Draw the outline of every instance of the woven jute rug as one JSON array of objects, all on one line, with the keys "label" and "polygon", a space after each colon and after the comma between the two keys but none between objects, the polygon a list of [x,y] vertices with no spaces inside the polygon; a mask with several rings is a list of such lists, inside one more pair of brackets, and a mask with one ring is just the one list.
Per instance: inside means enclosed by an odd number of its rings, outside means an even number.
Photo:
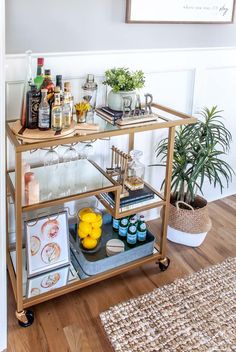
[{"label": "woven jute rug", "polygon": [[236,258],[231,258],[221,263],[200,271],[186,278],[177,280],[171,284],[156,289],[152,292],[115,306],[100,315],[106,333],[113,347],[115,352],[183,352],[187,351],[196,352],[227,352],[236,351]]}]

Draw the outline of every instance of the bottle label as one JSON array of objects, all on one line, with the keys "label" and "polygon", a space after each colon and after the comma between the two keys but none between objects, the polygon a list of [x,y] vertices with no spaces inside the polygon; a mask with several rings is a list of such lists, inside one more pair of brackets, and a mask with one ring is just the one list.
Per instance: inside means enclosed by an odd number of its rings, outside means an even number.
[{"label": "bottle label", "polygon": [[143,231],[146,230],[146,223],[141,223],[139,227],[141,231],[142,229]]},{"label": "bottle label", "polygon": [[53,115],[53,127],[56,128],[61,128],[62,126],[62,113],[60,112],[54,112]]},{"label": "bottle label", "polygon": [[141,233],[141,231],[137,231],[137,237],[138,241],[144,242],[145,240],[146,242],[146,238],[147,232],[146,231],[142,231]]},{"label": "bottle label", "polygon": [[38,127],[41,128],[50,128],[50,115],[49,117],[50,112],[49,109],[47,110],[39,110],[39,116]]},{"label": "bottle label", "polygon": [[133,225],[129,227],[129,232],[131,232],[133,234],[137,233],[136,232],[136,226]]},{"label": "bottle label", "polygon": [[128,229],[128,227],[123,227],[119,226],[119,235],[122,237],[126,237]]},{"label": "bottle label", "polygon": [[64,124],[66,127],[70,127],[71,123],[71,112],[69,111],[65,111],[67,112],[63,112]]},{"label": "bottle label", "polygon": [[128,244],[132,244],[132,245],[136,244],[137,240],[137,235],[136,234],[132,234],[128,233],[127,236],[127,242]]},{"label": "bottle label", "polygon": [[114,229],[118,229],[119,227],[119,220],[114,218],[113,219],[113,227]]},{"label": "bottle label", "polygon": [[127,226],[128,224],[128,219],[125,218],[121,220],[121,224],[124,226]]}]

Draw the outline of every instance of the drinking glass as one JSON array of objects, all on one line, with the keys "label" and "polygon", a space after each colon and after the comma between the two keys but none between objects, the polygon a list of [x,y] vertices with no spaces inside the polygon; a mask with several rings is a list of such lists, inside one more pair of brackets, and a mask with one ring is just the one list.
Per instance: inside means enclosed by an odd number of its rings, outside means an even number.
[{"label": "drinking glass", "polygon": [[76,184],[77,166],[78,154],[72,143],[66,150],[63,156],[63,168],[61,173],[60,186],[62,196],[67,196],[71,194],[74,194],[76,190]]},{"label": "drinking glass", "polygon": [[48,200],[56,197],[56,196],[58,192],[58,182],[59,162],[59,155],[53,147],[51,147],[47,152],[44,157],[44,165],[46,178],[42,188],[42,196],[43,200]]}]

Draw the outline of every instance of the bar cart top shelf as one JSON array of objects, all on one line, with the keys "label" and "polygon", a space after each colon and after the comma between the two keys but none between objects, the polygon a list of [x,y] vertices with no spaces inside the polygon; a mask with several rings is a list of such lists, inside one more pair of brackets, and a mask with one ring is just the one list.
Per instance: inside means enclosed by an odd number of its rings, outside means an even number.
[{"label": "bar cart top shelf", "polygon": [[153,104],[153,109],[158,118],[156,121],[142,123],[134,125],[119,126],[106,121],[96,113],[94,113],[93,122],[99,126],[98,130],[83,130],[81,127],[81,131],[77,130],[72,134],[60,137],[61,138],[48,139],[40,141],[25,142],[22,138],[20,138],[13,133],[10,127],[12,122],[10,121],[7,122],[7,133],[17,152],[22,152],[44,147],[50,147],[63,144],[68,144],[88,140],[98,139],[127,134],[147,131],[187,124],[193,124],[198,120],[190,115],[189,115],[158,104]]}]

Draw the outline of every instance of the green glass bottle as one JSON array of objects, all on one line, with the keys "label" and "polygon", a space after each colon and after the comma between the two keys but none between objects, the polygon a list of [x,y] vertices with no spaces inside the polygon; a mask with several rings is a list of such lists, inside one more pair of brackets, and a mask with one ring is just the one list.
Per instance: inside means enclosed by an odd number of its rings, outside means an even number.
[{"label": "green glass bottle", "polygon": [[119,228],[119,226],[120,220],[113,217],[113,222],[112,226],[114,231],[117,232],[118,232]]},{"label": "green glass bottle", "polygon": [[147,233],[147,227],[145,221],[145,217],[142,215],[140,215],[140,217],[137,228],[137,240],[140,242],[144,242],[146,241]]},{"label": "green glass bottle", "polygon": [[127,239],[127,244],[129,248],[135,247],[135,246],[137,242],[137,228],[135,224],[136,221],[135,218],[131,218],[130,221],[129,228],[128,226]]},{"label": "green glass bottle", "polygon": [[44,58],[38,58],[37,61],[37,75],[34,80],[34,84],[35,84],[38,90],[41,89],[42,84],[44,80],[44,68],[43,70],[44,62]]},{"label": "green glass bottle", "polygon": [[129,219],[126,217],[121,219],[119,225],[119,229],[118,233],[120,238],[123,240],[126,238],[128,230],[129,223]]}]

